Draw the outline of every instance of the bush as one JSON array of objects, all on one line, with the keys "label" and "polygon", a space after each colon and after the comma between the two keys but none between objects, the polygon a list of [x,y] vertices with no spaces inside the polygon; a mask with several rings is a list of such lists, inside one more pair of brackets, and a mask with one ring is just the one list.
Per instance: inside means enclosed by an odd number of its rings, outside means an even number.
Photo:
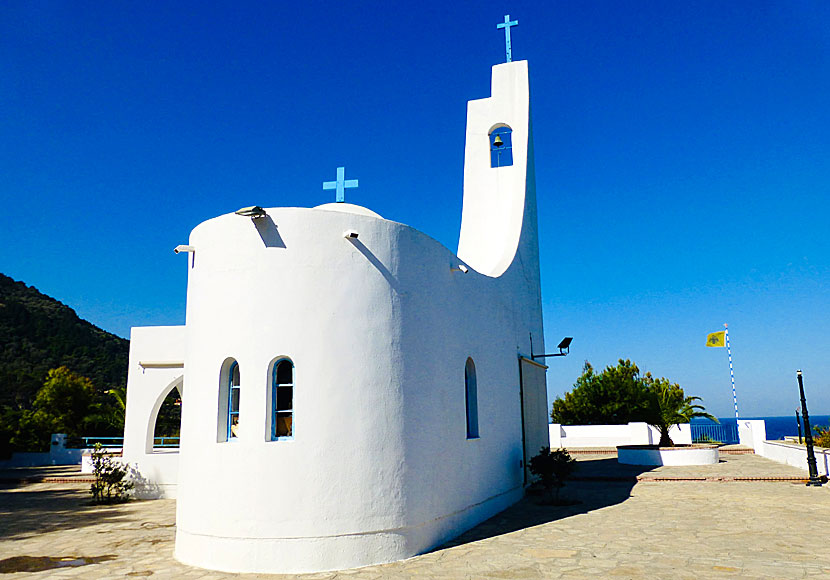
[{"label": "bush", "polygon": [[93,473],[96,481],[91,485],[91,493],[93,497],[93,503],[102,504],[125,502],[129,499],[128,493],[133,487],[133,483],[125,479],[128,472],[128,465],[112,460],[99,442],[94,448],[92,454]]},{"label": "bush", "polygon": [[531,473],[538,476],[551,501],[555,504],[559,504],[559,491],[565,485],[565,481],[571,474],[575,467],[575,461],[565,449],[552,450],[548,447],[542,447],[539,454],[530,459],[529,466]]},{"label": "bush", "polygon": [[813,430],[817,433],[813,437],[813,441],[815,446],[826,448],[830,448],[830,426],[826,427],[822,426],[813,426]]}]

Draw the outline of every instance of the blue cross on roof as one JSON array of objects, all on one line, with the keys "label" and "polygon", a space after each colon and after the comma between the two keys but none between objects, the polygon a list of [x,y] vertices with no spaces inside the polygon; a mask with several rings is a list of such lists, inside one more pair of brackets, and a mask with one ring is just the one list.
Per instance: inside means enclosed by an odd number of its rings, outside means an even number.
[{"label": "blue cross on roof", "polygon": [[340,203],[345,202],[345,188],[358,188],[358,179],[349,180],[345,180],[345,167],[337,167],[337,176],[336,181],[323,182],[323,190],[327,190],[336,189],[336,202]]},{"label": "blue cross on roof", "polygon": [[510,27],[518,25],[518,20],[510,21],[509,14],[504,16],[504,22],[496,25],[498,29],[505,28],[506,58],[506,62],[511,62],[512,60],[511,40],[510,33]]}]

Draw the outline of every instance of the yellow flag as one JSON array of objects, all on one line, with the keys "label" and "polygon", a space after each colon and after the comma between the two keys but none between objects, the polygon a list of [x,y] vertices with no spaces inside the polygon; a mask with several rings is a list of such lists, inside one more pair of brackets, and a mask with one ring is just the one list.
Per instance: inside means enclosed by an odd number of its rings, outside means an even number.
[{"label": "yellow flag", "polygon": [[718,332],[708,334],[707,338],[706,347],[725,347],[725,331],[720,331]]}]

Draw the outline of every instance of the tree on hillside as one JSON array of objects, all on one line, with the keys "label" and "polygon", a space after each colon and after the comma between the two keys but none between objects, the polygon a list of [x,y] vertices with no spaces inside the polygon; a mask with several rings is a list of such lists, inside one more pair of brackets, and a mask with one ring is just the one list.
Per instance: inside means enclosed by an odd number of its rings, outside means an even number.
[{"label": "tree on hillside", "polygon": [[23,411],[16,434],[11,442],[17,448],[32,450],[48,450],[50,434],[55,433],[65,433],[71,436],[80,436],[88,424],[95,393],[92,383],[88,378],[75,374],[64,366],[48,371],[46,380],[35,396],[32,410]]},{"label": "tree on hillside", "polygon": [[76,428],[85,435],[116,436],[123,434],[123,413],[119,413],[118,403],[106,390],[125,387],[129,341],[109,333],[78,317],[73,309],[29,286],[0,273],[0,458],[8,457],[13,451],[48,450],[48,424],[52,420],[45,417],[43,410],[38,415],[34,402],[50,370],[65,367],[90,379],[96,389],[82,425]]},{"label": "tree on hillside", "polygon": [[572,391],[555,400],[552,407],[551,417],[554,423],[577,425],[623,424],[634,421],[648,421],[651,397],[639,373],[639,368],[629,360],[620,359],[616,366],[609,366],[600,373],[596,373],[589,362],[585,361],[583,372],[574,385]]}]

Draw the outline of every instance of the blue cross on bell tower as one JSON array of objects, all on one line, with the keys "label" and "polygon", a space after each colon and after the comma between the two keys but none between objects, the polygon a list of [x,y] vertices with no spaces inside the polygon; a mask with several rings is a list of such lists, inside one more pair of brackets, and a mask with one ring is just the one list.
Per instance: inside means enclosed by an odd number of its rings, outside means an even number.
[{"label": "blue cross on bell tower", "polygon": [[336,189],[336,202],[340,203],[345,202],[345,188],[358,188],[358,179],[349,180],[345,180],[345,167],[337,167],[337,176],[336,181],[323,182],[323,190],[327,190]]},{"label": "blue cross on bell tower", "polygon": [[512,60],[511,40],[510,33],[510,27],[518,25],[518,20],[510,21],[509,13],[508,15],[505,15],[503,23],[497,24],[498,29],[505,28],[506,58],[506,62],[511,62]]}]

